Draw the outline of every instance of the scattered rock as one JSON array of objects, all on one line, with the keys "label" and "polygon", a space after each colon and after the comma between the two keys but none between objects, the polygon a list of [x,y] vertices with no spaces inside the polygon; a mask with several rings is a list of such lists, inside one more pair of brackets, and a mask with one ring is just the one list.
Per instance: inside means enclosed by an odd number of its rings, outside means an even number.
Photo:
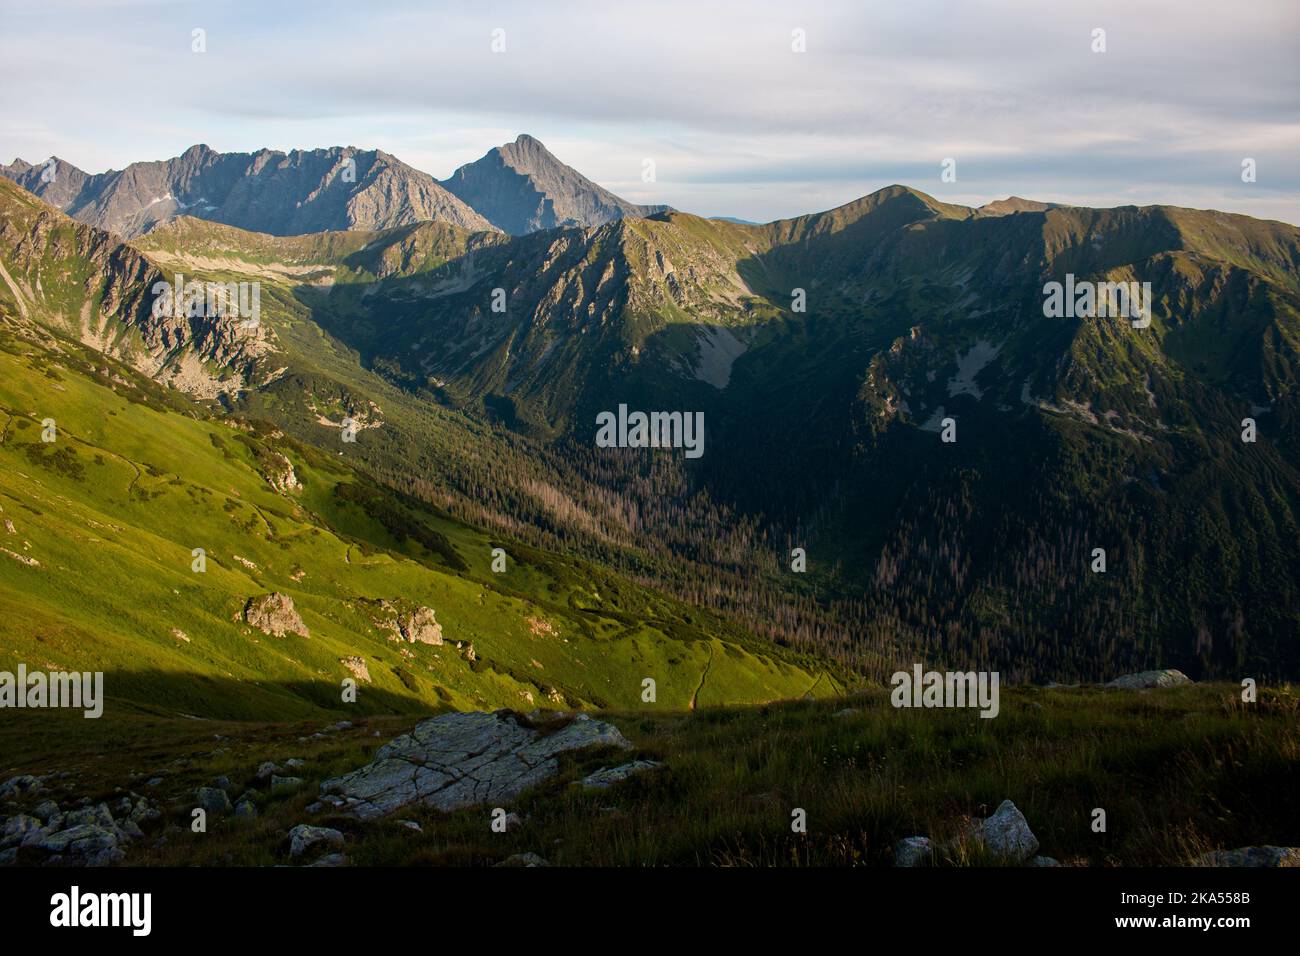
[{"label": "scattered rock", "polygon": [[11,778],[0,785],[0,801],[28,795],[37,791],[41,785],[40,779],[28,773]]},{"label": "scattered rock", "polygon": [[341,731],[350,729],[354,726],[352,722],[347,720],[342,720],[325,728],[326,731]]},{"label": "scattered rock", "polygon": [[499,805],[558,773],[558,754],[595,746],[631,747],[616,727],[581,714],[555,731],[546,734],[522,722],[512,713],[503,711],[494,713],[472,712],[447,714],[424,721],[410,732],[380,747],[371,763],[320,785],[324,800],[342,811],[362,819],[374,819],[415,803],[447,811],[490,802]]},{"label": "scattered rock", "polygon": [[1205,854],[1197,858],[1194,865],[1204,867],[1300,867],[1300,847],[1283,847],[1267,845],[1261,846],[1243,847],[1231,850],[1217,851]]},{"label": "scattered rock", "polygon": [[504,832],[512,832],[522,827],[524,823],[524,818],[515,812],[510,812],[503,817]]},{"label": "scattered rock", "polygon": [[237,818],[245,820],[252,820],[257,818],[259,814],[258,808],[253,800],[246,796],[239,800],[235,807],[234,812]]},{"label": "scattered rock", "polygon": [[255,776],[257,780],[262,781],[269,780],[272,776],[281,772],[281,767],[270,761],[266,761],[259,766]]},{"label": "scattered rock", "polygon": [[933,860],[934,848],[929,838],[922,836],[911,836],[897,842],[894,847],[894,867],[915,867],[929,864]]},{"label": "scattered rock", "polygon": [[273,592],[269,594],[251,598],[247,601],[244,611],[244,617],[246,622],[267,634],[279,637],[289,633],[295,633],[305,637],[309,636],[308,629],[294,606],[292,598],[280,592]]},{"label": "scattered rock", "polygon": [[498,867],[549,867],[550,865],[547,860],[535,853],[529,852],[512,855],[496,865]]},{"label": "scattered rock", "polygon": [[651,760],[637,760],[612,768],[602,768],[587,776],[581,781],[581,785],[586,788],[605,789],[636,774],[661,767],[662,763]]},{"label": "scattered rock", "polygon": [[418,832],[422,832],[422,827],[417,821],[411,820],[401,820],[397,821],[399,825],[411,830]]},{"label": "scattered rock", "polygon": [[1145,671],[1121,676],[1105,684],[1105,687],[1127,689],[1142,689],[1192,684],[1192,680],[1180,671],[1175,669]]},{"label": "scattered rock", "polygon": [[234,792],[235,787],[228,777],[223,775],[214,779],[214,786],[219,789],[228,793]]},{"label": "scattered rock", "polygon": [[848,707],[835,712],[832,716],[836,718],[844,718],[852,716],[859,712],[857,708]]},{"label": "scattered rock", "polygon": [[291,758],[285,761],[284,766],[287,769],[297,769],[306,765],[306,761],[299,758]]},{"label": "scattered rock", "polygon": [[40,833],[43,829],[41,820],[35,817],[24,814],[18,814],[5,822],[4,827],[0,834],[0,850],[20,846],[31,833]]},{"label": "scattered rock", "polygon": [[347,857],[341,853],[334,853],[332,854],[327,854],[307,865],[310,867],[339,867],[346,866],[348,862]]},{"label": "scattered rock", "polygon": [[1062,864],[1054,858],[1042,855],[1037,855],[1032,858],[1028,865],[1034,867],[1060,867]]},{"label": "scattered rock", "polygon": [[336,829],[301,824],[292,828],[289,833],[291,843],[290,850],[290,858],[298,858],[311,849],[322,844],[333,847],[342,847],[344,840],[344,835]]}]

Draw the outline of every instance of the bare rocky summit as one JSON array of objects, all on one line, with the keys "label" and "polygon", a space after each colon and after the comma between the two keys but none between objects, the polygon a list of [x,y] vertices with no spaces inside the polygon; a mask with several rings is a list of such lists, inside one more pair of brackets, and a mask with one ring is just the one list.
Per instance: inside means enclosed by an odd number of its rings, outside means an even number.
[{"label": "bare rocky summit", "polygon": [[441,185],[486,217],[495,226],[515,236],[562,226],[593,227],[627,216],[642,217],[665,211],[670,207],[641,205],[629,202],[598,185],[558,159],[537,138],[524,134],[515,141],[493,149],[480,159],[459,168]]}]

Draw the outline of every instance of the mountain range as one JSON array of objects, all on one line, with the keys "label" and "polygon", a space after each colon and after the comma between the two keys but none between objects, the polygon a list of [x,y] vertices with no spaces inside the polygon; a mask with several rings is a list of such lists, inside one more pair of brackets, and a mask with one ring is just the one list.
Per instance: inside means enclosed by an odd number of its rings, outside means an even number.
[{"label": "mountain range", "polygon": [[[539,143],[524,138],[477,163],[459,181],[485,222],[466,224],[391,208],[333,230],[249,230],[214,216],[175,215],[126,241],[0,182],[0,319],[32,370],[36,348],[104,358],[60,359],[57,376],[166,384],[169,404],[254,429],[249,464],[284,460],[319,484],[364,486],[301,505],[334,533],[421,555],[402,521],[463,541],[477,528],[540,565],[579,559],[614,576],[608,585],[568,596],[570,610],[602,606],[638,642],[636,617],[612,605],[617,595],[666,594],[660,636],[693,649],[683,660],[710,673],[701,640],[758,641],[772,662],[737,657],[737,701],[776,685],[822,682],[812,661],[874,679],[917,659],[1001,670],[1006,681],[1089,680],[1148,666],[1177,666],[1199,677],[1300,673],[1300,445],[1296,383],[1300,375],[1300,229],[1286,224],[1166,205],[1092,210],[1011,198],[979,209],[946,203],[906,186],[891,186],[835,209],[757,226],[594,199],[588,181],[557,174]],[[708,439],[703,459],[593,446],[595,415],[620,406],[703,411]],[[263,321],[242,334],[217,318],[153,316],[149,289],[174,271],[209,280],[261,282]],[[1072,276],[1079,281],[1151,283],[1151,325],[1139,329],[1124,317],[1060,318],[1044,314],[1044,285]],[[487,558],[419,533],[440,573]],[[344,456],[357,478],[326,478],[318,452]],[[576,678],[564,695],[586,700],[605,694]],[[339,445],[342,418],[360,423],[356,443]],[[806,553],[807,571],[792,568],[793,548]],[[301,600],[354,601],[345,591]],[[482,185],[508,168],[503,191]],[[360,513],[389,517],[366,531]],[[35,382],[16,407],[35,407]]]},{"label": "mountain range", "polygon": [[164,161],[132,163],[124,169],[91,175],[55,156],[37,165],[18,159],[0,167],[0,173],[77,220],[131,239],[184,215],[274,235],[297,235],[329,230],[375,230],[432,220],[471,230],[499,229],[514,235],[566,225],[595,226],[623,216],[647,216],[668,207],[635,205],[619,198],[556,159],[538,140],[523,134],[515,142],[490,150],[482,159],[461,167],[443,183],[381,151],[339,147],[285,153],[266,149],[251,153],[219,153],[204,145],[193,146],[178,157]]}]

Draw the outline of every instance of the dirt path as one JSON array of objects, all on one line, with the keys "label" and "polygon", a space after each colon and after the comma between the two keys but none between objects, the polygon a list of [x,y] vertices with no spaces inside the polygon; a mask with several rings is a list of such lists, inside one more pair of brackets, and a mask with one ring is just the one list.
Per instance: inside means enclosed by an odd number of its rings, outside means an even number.
[{"label": "dirt path", "polygon": [[697,706],[699,693],[703,688],[706,679],[713,663],[715,651],[714,645],[710,642],[709,649],[709,659],[702,674],[698,685],[692,697],[688,708],[694,712]]}]

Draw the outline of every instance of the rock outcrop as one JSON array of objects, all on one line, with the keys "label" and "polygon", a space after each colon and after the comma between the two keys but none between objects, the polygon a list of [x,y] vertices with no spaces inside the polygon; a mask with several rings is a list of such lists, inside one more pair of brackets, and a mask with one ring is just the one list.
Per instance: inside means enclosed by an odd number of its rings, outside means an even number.
[{"label": "rock outcrop", "polygon": [[1105,687],[1125,689],[1144,689],[1192,684],[1194,682],[1180,671],[1175,669],[1164,669],[1145,671],[1121,676],[1105,684]]},{"label": "rock outcrop", "polygon": [[442,627],[435,619],[434,609],[424,606],[420,606],[403,620],[399,624],[403,637],[409,642],[416,642],[437,645],[443,645]]},{"label": "rock outcrop", "polygon": [[494,713],[474,712],[449,714],[426,720],[410,732],[381,747],[370,764],[321,784],[322,802],[358,819],[374,819],[412,805],[426,805],[445,811],[491,802],[501,804],[558,773],[559,754],[597,746],[631,747],[616,727],[580,714],[560,728],[531,726],[512,713],[503,711]]},{"label": "rock outcrop", "polygon": [[269,594],[250,598],[245,605],[244,616],[246,622],[268,634],[279,637],[291,632],[307,638],[310,632],[295,608],[292,598],[280,592],[273,592]]}]

